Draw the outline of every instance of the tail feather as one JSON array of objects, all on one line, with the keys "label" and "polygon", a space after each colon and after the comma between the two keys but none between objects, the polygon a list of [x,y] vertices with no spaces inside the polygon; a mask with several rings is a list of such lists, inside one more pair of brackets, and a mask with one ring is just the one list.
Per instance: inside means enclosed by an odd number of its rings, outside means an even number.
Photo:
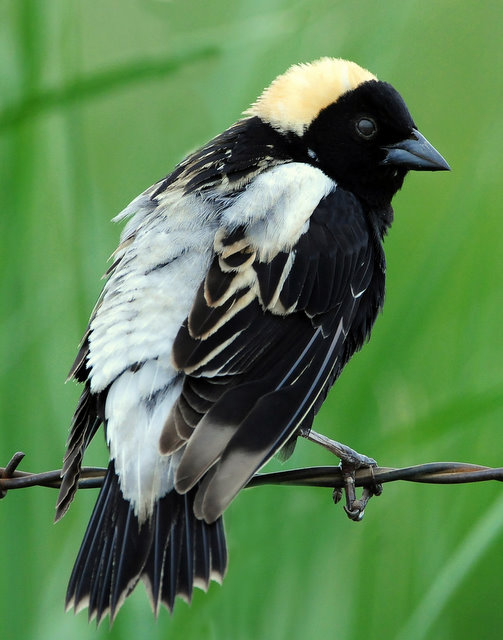
[{"label": "tail feather", "polygon": [[[162,589],[162,601],[172,612],[177,592],[177,584],[181,561],[181,549],[183,530],[183,520],[176,527],[172,529],[166,545],[166,558],[168,561],[167,571]],[[158,606],[155,602],[154,604]]]},{"label": "tail feather", "polygon": [[87,384],[81,396],[73,418],[70,432],[67,443],[67,451],[65,456],[61,475],[62,481],[58,497],[55,521],[60,520],[69,508],[77,489],[82,460],[85,451],[101,423],[101,419],[97,414],[97,398],[90,390],[89,384]]},{"label": "tail feather", "polygon": [[[144,581],[151,601],[154,605],[154,610],[157,616],[158,610],[158,606],[163,580],[165,557],[165,542],[169,536],[169,518],[163,518],[163,511],[160,507],[161,503],[157,502],[155,508],[155,523],[153,544],[151,552],[144,570],[145,577]],[[168,525],[163,521],[168,519]]]},{"label": "tail feather", "polygon": [[[112,478],[110,474],[107,474],[97,503],[88,526],[72,572],[66,598],[66,609],[74,607],[76,612],[89,605],[90,614],[96,607],[89,603],[97,601],[100,597],[99,588],[103,580],[93,582],[93,575],[103,575],[105,564],[109,556],[110,537],[103,539],[104,526],[103,521],[110,508],[110,504],[112,497],[112,492],[110,488]],[[93,585],[91,590],[84,589],[86,584]],[[93,549],[100,549],[100,553],[93,553]]]},{"label": "tail feather", "polygon": [[194,541],[194,576],[195,574],[194,584],[204,590],[208,589],[211,576],[211,560],[208,537],[208,531],[209,527],[202,520],[196,520],[195,524]]},{"label": "tail feather", "polygon": [[[225,575],[227,564],[227,551],[226,547],[225,534],[223,526],[208,526],[210,543],[209,548],[211,564],[211,569],[210,578],[220,583],[222,582]],[[217,525],[221,521],[221,517],[212,524]]]},{"label": "tail feather", "polygon": [[194,568],[194,560],[192,550],[194,542],[194,518],[191,504],[188,500],[184,500],[184,507],[182,511],[182,520],[180,528],[180,558],[186,558],[187,562],[180,564],[178,573],[177,590],[179,595],[186,598],[189,603],[192,597],[194,576],[193,572]]},{"label": "tail feather", "polygon": [[172,612],[177,595],[190,602],[194,587],[207,589],[211,579],[222,582],[227,566],[227,555],[222,518],[209,525],[196,519],[193,512],[193,504],[196,488],[184,495],[171,491],[157,502],[149,520],[139,523],[132,506],[122,495],[113,462],[111,462],[79,552],[69,583],[66,601],[67,609],[73,608],[77,612],[88,606],[90,619],[96,618],[98,625],[108,613],[112,621],[126,598],[141,578],[145,584],[156,615],[162,603]]}]

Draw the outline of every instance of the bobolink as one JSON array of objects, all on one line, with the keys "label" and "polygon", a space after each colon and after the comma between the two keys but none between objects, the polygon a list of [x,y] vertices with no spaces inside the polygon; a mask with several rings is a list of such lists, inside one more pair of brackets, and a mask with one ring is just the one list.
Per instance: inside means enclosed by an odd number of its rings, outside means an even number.
[{"label": "bobolink", "polygon": [[177,595],[190,601],[194,585],[207,590],[210,579],[222,581],[227,563],[222,513],[257,470],[282,449],[290,453],[299,435],[309,436],[312,420],[347,361],[367,338],[384,300],[385,264],[382,241],[394,217],[391,202],[409,170],[446,170],[449,165],[418,131],[400,93],[353,62],[323,57],[314,63],[293,66],[270,85],[239,121],[181,162],[170,175],[142,193],[115,220],[128,220],[70,376],[85,385],[70,428],[56,518],[64,515],[75,493],[84,451],[100,425],[104,423],[110,455],[109,467],[70,579],[66,604],[78,610],[88,605],[90,617],[113,616],[140,579],[145,582],[155,613],[162,602],[171,610]]}]

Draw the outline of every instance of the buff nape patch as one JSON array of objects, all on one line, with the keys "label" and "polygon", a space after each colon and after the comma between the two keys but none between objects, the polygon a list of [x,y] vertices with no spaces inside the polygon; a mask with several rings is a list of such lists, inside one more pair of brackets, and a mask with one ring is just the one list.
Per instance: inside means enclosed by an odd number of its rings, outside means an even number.
[{"label": "buff nape patch", "polygon": [[373,74],[353,62],[336,58],[325,57],[313,62],[293,65],[283,74],[277,77],[245,113],[250,116],[257,116],[280,131],[291,131],[301,136],[309,125],[324,108],[337,101],[340,96],[367,81],[378,80]]}]

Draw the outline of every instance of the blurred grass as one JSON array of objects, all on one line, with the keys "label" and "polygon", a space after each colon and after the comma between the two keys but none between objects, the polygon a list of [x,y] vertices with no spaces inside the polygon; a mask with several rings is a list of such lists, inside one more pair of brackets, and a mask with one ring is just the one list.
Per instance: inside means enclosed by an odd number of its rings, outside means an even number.
[{"label": "blurred grass", "polygon": [[[100,278],[120,231],[107,221],[144,188],[168,172],[185,153],[229,125],[273,77],[292,63],[330,54],[354,59],[401,90],[421,130],[452,164],[452,174],[412,174],[395,201],[396,220],[386,244],[388,263],[387,303],[369,345],[352,361],[320,413],[315,426],[390,465],[452,459],[501,466],[503,349],[501,276],[503,269],[501,198],[503,123],[501,119],[503,6],[495,1],[371,2],[252,0],[80,2],[12,0],[0,3],[0,185],[1,191],[0,246],[0,464],[19,448],[28,452],[25,468],[43,470],[60,466],[68,425],[79,390],[62,384],[101,285]],[[53,528],[54,493],[40,488],[11,494],[0,505],[0,636],[6,639],[172,637],[244,640],[259,638],[359,639],[364,635],[391,638],[500,638],[503,621],[501,594],[503,505],[499,485],[436,487],[394,484],[370,505],[364,522],[356,526],[331,504],[329,492],[309,489],[263,488],[242,493],[227,515],[231,567],[222,588],[213,584],[208,595],[198,592],[191,607],[180,601],[172,618],[164,610],[155,623],[141,586],[127,602],[111,632],[105,623],[97,632],[85,618],[62,612],[66,582],[96,494],[83,491],[65,520]],[[292,465],[331,463],[329,456],[308,443],[299,443]],[[104,444],[98,437],[87,457],[88,464],[104,463]]]}]

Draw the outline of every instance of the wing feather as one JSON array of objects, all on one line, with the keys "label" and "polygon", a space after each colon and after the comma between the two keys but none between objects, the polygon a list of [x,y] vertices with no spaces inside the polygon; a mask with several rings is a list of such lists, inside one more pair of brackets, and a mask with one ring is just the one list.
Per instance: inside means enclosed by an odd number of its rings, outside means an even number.
[{"label": "wing feather", "polygon": [[[201,487],[200,516],[208,522],[212,522],[224,511],[235,496],[246,484],[251,477],[289,438],[303,420],[325,385],[337,358],[337,348],[341,335],[334,337],[328,351],[320,362],[322,353],[312,360],[294,384],[283,386],[261,397],[240,425],[222,453],[218,464],[208,483]],[[317,374],[313,379],[309,370],[311,366],[317,368]],[[275,410],[271,421],[271,408]]]},{"label": "wing feather", "polygon": [[[303,232],[295,243],[265,254],[255,244],[257,233],[248,236],[246,226],[220,229],[215,239],[215,255],[205,280],[200,288],[188,321],[182,326],[174,343],[173,358],[177,367],[185,373],[185,382],[178,404],[183,406],[190,429],[183,432],[186,444],[175,478],[177,491],[186,492],[199,482],[194,510],[197,516],[211,522],[217,519],[236,494],[260,467],[298,432],[299,426],[309,426],[324,397],[353,351],[362,345],[379,307],[379,301],[369,305],[367,289],[380,289],[372,294],[377,300],[382,293],[376,278],[376,245],[361,206],[349,193],[337,189],[323,198],[312,213]],[[363,328],[351,332],[358,337],[347,343],[347,335],[356,318]]]}]

